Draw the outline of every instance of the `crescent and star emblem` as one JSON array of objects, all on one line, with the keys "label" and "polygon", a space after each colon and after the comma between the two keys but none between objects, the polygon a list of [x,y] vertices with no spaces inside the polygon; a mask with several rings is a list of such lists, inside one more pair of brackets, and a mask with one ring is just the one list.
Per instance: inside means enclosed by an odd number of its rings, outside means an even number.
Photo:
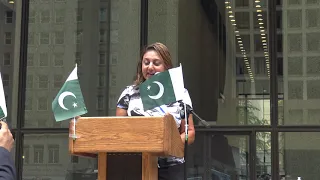
[{"label": "crescent and star emblem", "polygon": [[[58,102],[61,108],[63,108],[64,110],[68,110],[70,109],[66,108],[63,102],[65,98],[65,97],[69,96],[73,96],[76,100],[76,97],[72,92],[67,91],[63,92],[60,96],[59,95]],[[77,103],[74,102],[73,105],[74,108],[77,107]]]},{"label": "crescent and star emblem", "polygon": [[[164,92],[164,87],[161,83],[157,81],[153,81],[152,83],[154,83],[158,85],[160,90],[159,90],[158,94],[157,94],[153,96],[148,95],[149,97],[149,98],[157,100],[156,99],[162,98],[161,97],[163,96]],[[151,87],[150,88],[150,84],[147,88],[149,91]]]}]

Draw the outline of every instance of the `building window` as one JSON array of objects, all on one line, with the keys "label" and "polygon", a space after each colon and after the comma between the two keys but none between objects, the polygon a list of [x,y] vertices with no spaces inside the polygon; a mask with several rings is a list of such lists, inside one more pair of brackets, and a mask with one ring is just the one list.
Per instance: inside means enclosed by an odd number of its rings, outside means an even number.
[{"label": "building window", "polygon": [[41,32],[40,35],[40,44],[49,44],[50,42],[50,34],[47,32]]},{"label": "building window", "polygon": [[32,10],[30,10],[28,19],[28,23],[31,24],[35,23],[36,19],[36,11]]},{"label": "building window", "polygon": [[9,24],[13,23],[13,11],[6,11],[5,16],[5,21],[8,25]]},{"label": "building window", "polygon": [[39,82],[38,87],[42,89],[47,89],[48,87],[48,75],[39,75],[38,78]]},{"label": "building window", "polygon": [[255,57],[254,63],[255,69],[255,74],[267,75],[266,63],[264,62],[266,61],[264,57]]},{"label": "building window", "polygon": [[30,74],[28,75],[27,76],[27,81],[26,88],[33,88],[33,76],[34,75]]},{"label": "building window", "polygon": [[7,74],[3,74],[3,78],[2,76],[3,81],[3,85],[4,87],[8,87],[10,84],[10,76]]},{"label": "building window", "polygon": [[110,36],[110,41],[113,43],[119,43],[119,31],[117,30],[111,30],[110,34],[111,38]]},{"label": "building window", "polygon": [[111,87],[116,87],[117,82],[116,79],[116,77],[117,79],[116,74],[111,74],[110,79],[111,79],[110,83]]},{"label": "building window", "polygon": [[49,23],[50,21],[50,11],[48,10],[44,11],[43,10],[40,14],[40,22],[43,23]]},{"label": "building window", "polygon": [[100,37],[100,43],[105,43],[106,41],[106,31],[104,30],[100,30],[100,35],[99,33]]},{"label": "building window", "polygon": [[283,11],[277,11],[276,13],[277,17],[276,20],[277,18],[277,24],[276,22],[277,26],[277,29],[282,30],[283,23],[282,12]]},{"label": "building window", "polygon": [[235,6],[238,7],[249,7],[249,0],[236,0],[235,2]]},{"label": "building window", "polygon": [[83,20],[83,9],[81,8],[77,8],[76,11],[76,21],[78,22],[82,22]]},{"label": "building window", "polygon": [[34,33],[33,32],[29,32],[28,35],[28,45],[34,45],[35,41],[34,43]]},{"label": "building window", "polygon": [[49,145],[48,148],[49,153],[48,154],[48,163],[50,163],[54,164],[59,163],[59,145]]},{"label": "building window", "polygon": [[111,14],[111,22],[118,22],[119,20],[119,12],[117,11],[112,11]]},{"label": "building window", "polygon": [[5,39],[4,37],[5,41],[4,43],[7,45],[13,44],[12,43],[12,33],[10,32],[5,32]]},{"label": "building window", "polygon": [[100,8],[99,16],[100,18],[100,22],[106,22],[107,18],[107,8]]},{"label": "building window", "polygon": [[48,110],[48,102],[47,97],[42,97],[38,98],[38,110],[40,111],[44,111]]},{"label": "building window", "polygon": [[27,58],[27,66],[33,66],[34,64],[34,54],[32,53],[28,53]]},{"label": "building window", "polygon": [[48,66],[49,64],[49,58],[48,53],[40,53],[39,62],[39,66]]},{"label": "building window", "polygon": [[54,88],[61,88],[63,84],[63,76],[61,75],[54,75]]},{"label": "building window", "polygon": [[64,44],[64,32],[55,32],[55,44],[59,44],[60,45]]},{"label": "building window", "polygon": [[112,53],[111,58],[111,65],[115,65],[113,66],[117,65],[118,58],[118,54],[116,53]]},{"label": "building window", "polygon": [[75,43],[77,44],[81,44],[83,33],[83,31],[81,30],[77,31],[75,33]]},{"label": "building window", "polygon": [[[254,35],[254,48],[255,52],[263,52],[264,50],[264,45],[263,43],[265,42],[262,42],[261,37],[260,35]],[[266,33],[266,37],[268,36]]]},{"label": "building window", "polygon": [[236,12],[235,15],[236,22],[238,30],[239,29],[250,29],[250,21],[247,20],[250,19],[250,13],[248,12]]},{"label": "building window", "polygon": [[116,66],[118,63],[118,54],[116,53],[112,53],[111,58],[111,65]]},{"label": "building window", "polygon": [[106,54],[104,53],[100,53],[99,56],[99,63],[97,64],[101,65],[105,65],[106,63]]},{"label": "building window", "polygon": [[30,155],[29,152],[30,154],[29,150],[29,146],[24,146],[23,149],[23,163],[25,164],[29,164]]},{"label": "building window", "polygon": [[43,162],[44,150],[44,146],[42,145],[35,145],[33,146],[34,152],[34,163],[37,164],[42,164]]},{"label": "building window", "polygon": [[63,66],[64,62],[63,63],[64,58],[63,60],[64,54],[62,53],[55,53],[54,56],[54,66],[60,67]]},{"label": "building window", "polygon": [[[236,60],[236,68],[237,66],[236,71],[237,75],[241,75],[248,74],[245,63],[243,58],[237,57]],[[251,64],[250,61],[249,57],[248,60],[249,64]]]},{"label": "building window", "polygon": [[3,55],[4,59],[3,57],[4,61],[3,59],[3,65],[6,66],[10,66],[11,64],[11,54],[9,53],[4,53],[4,57]]},{"label": "building window", "polygon": [[103,96],[97,96],[97,110],[103,110],[104,108],[104,101]]},{"label": "building window", "polygon": [[82,55],[81,52],[76,52],[75,55],[75,62],[77,65],[81,65],[81,61],[82,63],[81,58],[82,60],[81,55]]},{"label": "building window", "polygon": [[65,19],[65,10],[63,9],[59,9],[61,10],[56,10],[55,13],[55,22],[58,23],[64,23]]},{"label": "building window", "polygon": [[104,87],[105,85],[105,76],[103,74],[99,74],[98,77],[98,87]]},{"label": "building window", "polygon": [[25,110],[27,111],[31,111],[32,110],[33,98],[31,97],[27,97],[25,103]]}]

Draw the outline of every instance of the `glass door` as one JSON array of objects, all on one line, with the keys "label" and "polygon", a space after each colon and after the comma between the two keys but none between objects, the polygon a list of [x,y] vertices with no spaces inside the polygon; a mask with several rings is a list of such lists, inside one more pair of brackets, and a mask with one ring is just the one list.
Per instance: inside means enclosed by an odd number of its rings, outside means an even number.
[{"label": "glass door", "polygon": [[197,132],[196,139],[195,143],[190,146],[188,153],[188,158],[186,159],[188,168],[188,180],[249,180],[251,175],[255,173],[250,173],[250,170],[254,171],[253,168],[250,168],[252,164],[252,155],[250,150],[253,143],[251,141],[251,133],[249,132],[233,133],[235,132]]}]

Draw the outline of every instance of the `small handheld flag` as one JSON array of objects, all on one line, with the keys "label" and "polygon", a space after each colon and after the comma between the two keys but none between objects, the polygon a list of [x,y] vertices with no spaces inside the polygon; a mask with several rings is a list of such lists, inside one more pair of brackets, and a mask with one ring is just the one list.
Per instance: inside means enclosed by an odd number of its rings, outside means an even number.
[{"label": "small handheld flag", "polygon": [[6,101],[4,91],[2,79],[1,74],[0,75],[0,120],[4,120],[7,116],[7,112]]},{"label": "small handheld flag", "polygon": [[158,73],[154,75],[141,84],[139,88],[140,94],[142,101],[144,109],[145,110],[149,110],[162,105],[178,101],[183,99],[184,91],[185,91],[184,86],[182,70],[181,64],[179,67],[170,69],[166,71]]},{"label": "small handheld flag", "polygon": [[77,66],[76,66],[69,76],[68,78],[60,90],[55,98],[52,103],[52,109],[56,121],[60,121],[76,117],[87,113],[87,109],[85,105],[84,100],[78,79],[77,72]]}]

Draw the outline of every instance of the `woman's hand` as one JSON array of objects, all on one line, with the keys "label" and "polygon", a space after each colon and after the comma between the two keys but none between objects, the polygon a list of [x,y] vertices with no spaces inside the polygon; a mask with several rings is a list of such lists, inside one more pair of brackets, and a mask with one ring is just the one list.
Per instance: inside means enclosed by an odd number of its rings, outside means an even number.
[{"label": "woman's hand", "polygon": [[14,142],[14,140],[11,132],[6,123],[2,121],[0,121],[1,126],[0,127],[0,147],[2,147],[9,151],[9,153],[12,149]]}]

